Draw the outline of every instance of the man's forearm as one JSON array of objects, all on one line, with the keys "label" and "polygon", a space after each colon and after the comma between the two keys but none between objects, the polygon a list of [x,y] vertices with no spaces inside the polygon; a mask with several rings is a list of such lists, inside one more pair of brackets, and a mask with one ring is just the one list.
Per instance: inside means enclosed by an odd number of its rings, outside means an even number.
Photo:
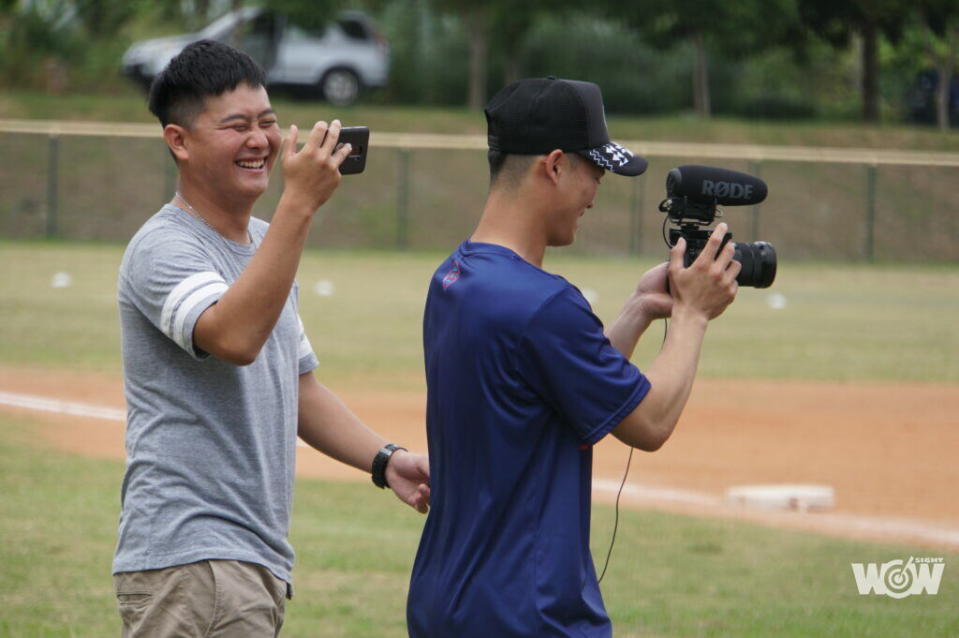
[{"label": "man's forearm", "polygon": [[371,430],[330,390],[318,382],[312,372],[300,376],[299,421],[298,433],[301,439],[314,448],[332,458],[363,471],[370,472],[373,457],[386,443],[385,439]]},{"label": "man's forearm", "polygon": [[667,438],[678,420],[691,392],[697,369],[708,320],[701,316],[678,314],[672,321],[662,348],[647,370],[646,375],[652,387],[650,394],[643,402],[650,411],[654,420],[668,427],[669,433],[665,433]]},{"label": "man's forearm", "polygon": [[606,330],[606,335],[612,346],[627,358],[631,358],[639,339],[652,322],[652,318],[643,310],[638,300],[632,296],[626,303],[620,314]]},{"label": "man's forearm", "polygon": [[704,317],[680,312],[675,314],[662,349],[645,372],[651,386],[649,392],[639,405],[613,432],[618,438],[629,445],[651,451],[659,448],[671,435],[691,392],[708,320]]}]

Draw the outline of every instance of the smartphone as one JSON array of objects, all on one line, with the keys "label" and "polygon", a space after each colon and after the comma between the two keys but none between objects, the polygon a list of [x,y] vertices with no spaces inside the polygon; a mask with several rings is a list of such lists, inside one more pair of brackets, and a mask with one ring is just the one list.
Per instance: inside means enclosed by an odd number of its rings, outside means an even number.
[{"label": "smartphone", "polygon": [[353,127],[343,127],[338,138],[337,149],[342,144],[347,143],[351,144],[351,149],[350,153],[340,166],[339,170],[342,175],[358,174],[364,171],[367,155],[369,135],[369,128],[365,126],[357,126]]}]

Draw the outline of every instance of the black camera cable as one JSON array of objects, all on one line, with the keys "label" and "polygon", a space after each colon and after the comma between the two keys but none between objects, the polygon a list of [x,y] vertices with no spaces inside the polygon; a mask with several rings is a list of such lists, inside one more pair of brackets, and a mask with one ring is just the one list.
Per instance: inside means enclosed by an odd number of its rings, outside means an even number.
[{"label": "black camera cable", "polygon": [[619,507],[620,499],[629,471],[633,454],[634,448],[630,446],[629,454],[624,474],[618,490],[615,502],[615,509],[614,526],[609,547],[602,572],[596,583],[601,583],[604,577],[610,562],[611,555],[616,538],[619,520]]},{"label": "black camera cable", "polygon": [[[603,569],[597,580],[598,584],[602,582],[608,567],[618,531],[620,499],[628,476],[634,451],[634,447],[630,446],[626,467],[623,476],[623,477],[617,492],[614,509],[614,525],[608,550]],[[668,330],[668,318],[664,318],[664,333],[663,342],[664,344]]]}]

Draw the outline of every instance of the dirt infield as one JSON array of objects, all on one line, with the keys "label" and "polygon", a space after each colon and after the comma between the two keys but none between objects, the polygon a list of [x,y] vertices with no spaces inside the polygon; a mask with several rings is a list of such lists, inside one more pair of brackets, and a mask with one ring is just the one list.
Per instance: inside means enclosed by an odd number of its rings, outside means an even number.
[{"label": "dirt infield", "polygon": [[[729,516],[844,535],[959,546],[959,503],[953,491],[959,480],[959,387],[950,385],[885,383],[849,385],[799,382],[699,380],[675,434],[663,449],[653,454],[636,453],[624,502],[705,515]],[[4,367],[0,366],[0,391],[120,408],[124,405],[120,378]],[[836,507],[832,514],[769,514],[745,511],[721,503],[725,490],[738,484],[809,483],[830,485],[835,489]],[[345,392],[340,395],[364,421],[391,439],[425,451],[424,398],[418,393]],[[59,448],[101,458],[123,458],[123,422],[116,420],[31,412],[43,424],[42,436]],[[594,472],[597,485],[619,484],[628,450],[610,437],[596,447]],[[368,480],[365,474],[339,464],[314,451],[300,449],[298,474],[311,477]],[[944,532],[945,541],[909,532],[918,525]],[[611,501],[613,492],[600,490],[597,497]],[[25,408],[0,406],[3,411],[24,413]]]}]

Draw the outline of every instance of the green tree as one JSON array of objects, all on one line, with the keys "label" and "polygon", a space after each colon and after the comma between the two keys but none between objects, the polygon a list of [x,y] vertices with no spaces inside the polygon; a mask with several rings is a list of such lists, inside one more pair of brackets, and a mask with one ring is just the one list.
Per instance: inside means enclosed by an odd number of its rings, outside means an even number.
[{"label": "green tree", "polygon": [[710,117],[712,109],[711,105],[709,72],[710,51],[721,51],[729,57],[742,57],[781,45],[796,31],[798,21],[794,0],[740,0],[736,3],[725,0],[653,0],[625,5],[610,1],[609,15],[621,17],[640,32],[652,45],[669,48],[681,43],[689,43],[693,51],[692,95],[694,112],[703,117]]},{"label": "green tree", "polygon": [[519,4],[511,0],[433,0],[435,7],[441,12],[458,17],[463,23],[467,37],[469,61],[468,66],[468,87],[467,106],[473,109],[483,109],[488,92],[489,61],[495,56],[502,56],[504,72],[503,85],[519,78],[522,73],[521,49],[527,35],[539,17],[548,11],[553,14],[565,11],[574,7],[572,0],[527,0]]},{"label": "green tree", "polygon": [[[502,82],[504,86],[524,76],[524,63],[522,55],[523,48],[530,33],[537,23],[548,16],[561,19],[582,8],[580,3],[569,0],[527,0],[521,3],[503,1],[492,3],[491,14],[491,33],[495,54],[503,59],[503,75]],[[586,13],[579,13],[580,18],[586,17]]]},{"label": "green tree", "polygon": [[837,48],[849,47],[854,35],[861,39],[861,75],[862,117],[867,122],[877,122],[880,116],[879,65],[879,39],[884,35],[895,43],[901,35],[913,3],[905,0],[798,0],[800,19],[805,27]]},{"label": "green tree", "polygon": [[490,2],[469,0],[433,0],[435,7],[441,12],[459,17],[465,28],[468,46],[468,86],[467,107],[478,110],[484,106],[487,90],[487,73],[489,53],[490,31],[496,0]]},{"label": "green tree", "polygon": [[949,99],[953,73],[959,65],[959,5],[953,0],[921,0],[919,10],[923,36],[922,40],[924,54],[934,67],[937,75],[936,98],[936,116],[938,128],[945,131],[950,127]]},{"label": "green tree", "polygon": [[0,72],[4,83],[14,86],[27,86],[55,91],[61,91],[66,84],[66,62],[82,57],[83,49],[78,39],[74,23],[70,18],[74,15],[73,6],[68,0],[45,0],[28,3],[8,3],[1,14],[5,19],[0,21],[0,29],[3,36],[0,40]]},{"label": "green tree", "polygon": [[77,17],[82,24],[86,32],[94,38],[101,38],[115,34],[125,24],[135,16],[140,7],[141,3],[134,0],[75,0],[74,4]]},{"label": "green tree", "polygon": [[[334,18],[339,10],[343,8],[343,0],[265,0],[265,5],[279,13],[286,15],[299,26],[308,30],[322,31],[330,20]],[[231,0],[231,4],[234,9],[238,9],[243,4],[241,0]]]},{"label": "green tree", "polygon": [[13,19],[13,14],[16,7],[16,0],[0,0],[0,52],[4,50],[5,43],[10,25]]}]

